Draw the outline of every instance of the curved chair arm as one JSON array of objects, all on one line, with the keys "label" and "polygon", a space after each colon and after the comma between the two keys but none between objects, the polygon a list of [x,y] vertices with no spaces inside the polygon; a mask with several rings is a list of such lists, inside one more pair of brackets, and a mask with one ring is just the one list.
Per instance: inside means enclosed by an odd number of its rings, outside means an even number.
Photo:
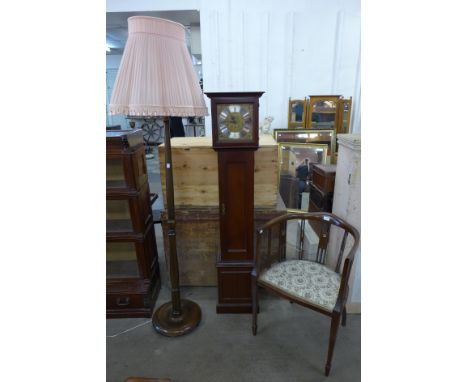
[{"label": "curved chair arm", "polygon": [[289,214],[279,216],[270,220],[257,230],[258,234],[267,229],[278,223],[290,220],[297,219],[309,219],[327,222],[331,222],[337,226],[341,227],[348,230],[352,232],[353,236],[356,235],[359,237],[359,233],[355,228],[345,221],[336,215],[331,213],[325,212],[302,213],[298,212],[299,213],[287,213]]}]

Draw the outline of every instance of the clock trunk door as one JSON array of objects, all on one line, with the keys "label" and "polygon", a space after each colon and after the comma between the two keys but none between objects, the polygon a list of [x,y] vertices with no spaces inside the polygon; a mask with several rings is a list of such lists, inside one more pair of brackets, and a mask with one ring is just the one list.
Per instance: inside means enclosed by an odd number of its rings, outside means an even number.
[{"label": "clock trunk door", "polygon": [[254,151],[220,151],[218,156],[219,166],[220,223],[221,241],[221,261],[251,261],[253,257],[253,219],[254,207],[253,198],[254,176]]}]

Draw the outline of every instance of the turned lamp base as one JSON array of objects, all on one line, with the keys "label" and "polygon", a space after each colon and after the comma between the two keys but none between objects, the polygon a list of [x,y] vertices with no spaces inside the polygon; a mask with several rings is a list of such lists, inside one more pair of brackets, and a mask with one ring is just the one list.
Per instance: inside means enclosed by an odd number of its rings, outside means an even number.
[{"label": "turned lamp base", "polygon": [[152,319],[152,323],[155,330],[159,333],[166,336],[171,337],[181,336],[190,332],[198,326],[201,320],[201,309],[197,304],[189,300],[181,299],[181,314],[178,316],[173,316],[172,311],[172,302],[170,301],[160,306],[154,313]]}]

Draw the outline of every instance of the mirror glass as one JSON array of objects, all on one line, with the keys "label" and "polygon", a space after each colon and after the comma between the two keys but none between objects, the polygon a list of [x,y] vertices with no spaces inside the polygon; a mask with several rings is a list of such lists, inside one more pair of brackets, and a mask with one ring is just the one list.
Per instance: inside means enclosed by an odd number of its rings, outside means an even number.
[{"label": "mirror glass", "polygon": [[321,129],[335,129],[335,117],[337,109],[336,101],[326,100],[319,100],[311,103],[312,107],[311,120],[312,128]]},{"label": "mirror glass", "polygon": [[277,142],[294,143],[305,143],[328,144],[328,156],[333,155],[335,147],[335,130],[325,130],[302,129],[298,130],[286,129],[274,129],[274,137]]},{"label": "mirror glass", "polygon": [[343,102],[342,115],[342,129],[341,133],[348,133],[349,131],[349,127],[350,107],[350,103],[349,101],[345,101]]},{"label": "mirror glass", "polygon": [[309,211],[309,197],[312,169],[312,164],[325,164],[328,150],[328,145],[324,144],[283,144],[279,144],[279,160],[280,164],[279,185],[279,190],[281,198],[286,208],[307,211]]},{"label": "mirror glass", "polygon": [[296,123],[302,123],[304,120],[304,102],[300,101],[302,102],[292,102],[291,107],[291,119],[290,117],[291,122]]}]

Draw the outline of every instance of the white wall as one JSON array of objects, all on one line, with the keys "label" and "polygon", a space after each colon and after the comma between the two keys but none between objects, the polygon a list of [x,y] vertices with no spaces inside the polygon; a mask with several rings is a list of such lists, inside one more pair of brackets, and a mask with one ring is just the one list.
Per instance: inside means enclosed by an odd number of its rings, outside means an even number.
[{"label": "white wall", "polygon": [[156,0],[106,0],[106,12],[121,12],[144,11],[161,11],[184,10],[200,10],[202,0]]},{"label": "white wall", "polygon": [[[279,0],[181,0],[176,2],[168,0],[157,1],[143,0],[107,0],[107,12],[200,9],[201,42],[204,86],[204,91],[265,91],[260,103],[260,124],[267,115],[275,117],[271,128],[283,128],[287,126],[288,97],[299,98],[314,94],[340,94],[353,97],[352,131],[360,132],[360,0],[298,0],[291,2]],[[207,135],[211,135],[211,119],[206,117]]]},{"label": "white wall", "polygon": [[202,39],[202,53],[204,69],[204,91],[236,91],[261,90],[265,91],[260,103],[260,124],[265,116],[270,115],[274,117],[273,128],[286,128],[288,97],[299,98],[313,94],[339,94],[356,99],[360,85],[357,81],[359,70],[360,40],[360,1],[299,1],[291,2],[279,1],[223,0],[225,1],[202,1],[200,19]]}]

